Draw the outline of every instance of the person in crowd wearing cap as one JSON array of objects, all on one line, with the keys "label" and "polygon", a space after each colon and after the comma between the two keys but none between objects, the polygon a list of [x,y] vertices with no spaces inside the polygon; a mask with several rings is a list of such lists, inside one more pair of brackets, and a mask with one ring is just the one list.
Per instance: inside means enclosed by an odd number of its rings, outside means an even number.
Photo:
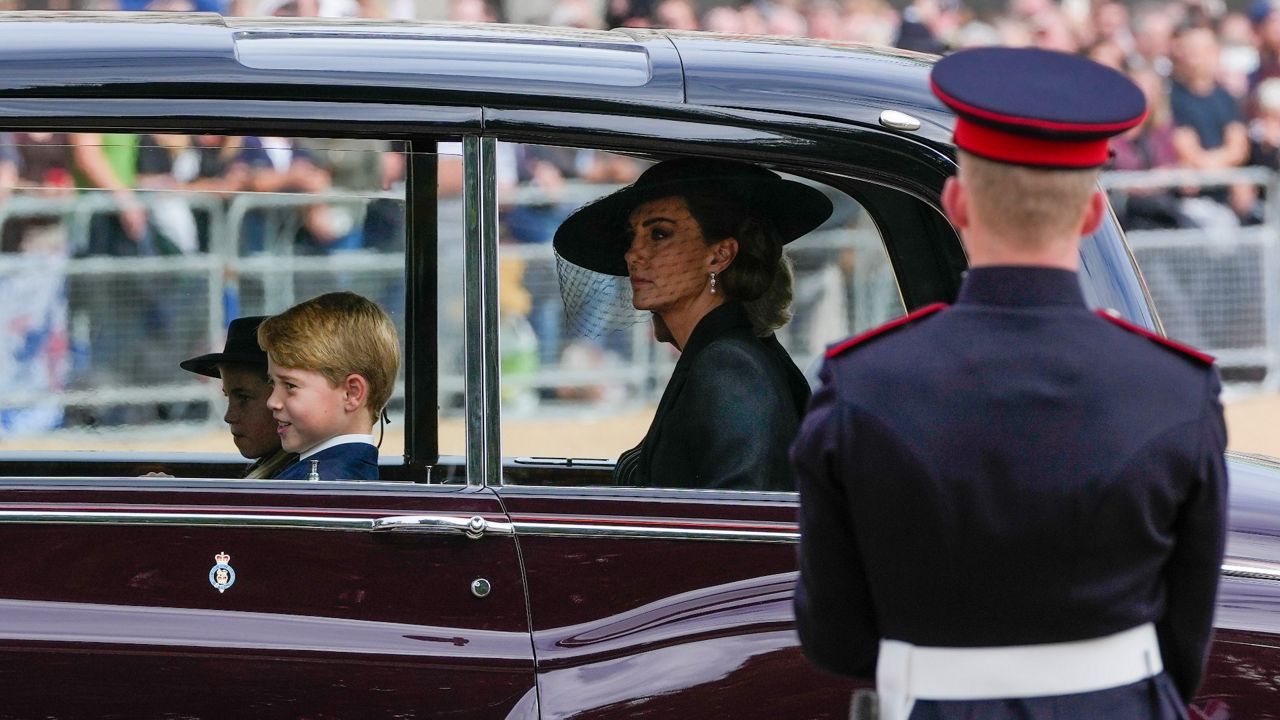
[{"label": "person in crowd wearing cap", "polygon": [[223,420],[229,425],[234,444],[244,457],[255,460],[245,473],[246,478],[270,478],[296,460],[296,455],[282,449],[275,421],[266,403],[271,387],[267,374],[268,356],[258,344],[256,332],[264,316],[235,318],[229,325],[223,351],[203,355],[180,362],[180,367],[196,374],[221,379],[223,392],[228,401]]},{"label": "person in crowd wearing cap", "polygon": [[791,452],[801,500],[799,578],[794,600],[799,635],[808,658],[833,673],[875,678],[882,720],[937,718],[1102,719],[1183,718],[1203,674],[1223,550],[1227,489],[1219,376],[1210,357],[1087,306],[1078,280],[1080,237],[1095,231],[1108,207],[1097,186],[1097,168],[1108,159],[1108,138],[1139,124],[1146,113],[1143,92],[1122,74],[1082,58],[1035,48],[985,48],[957,52],[936,63],[931,78],[934,91],[957,115],[954,138],[960,169],[942,188],[942,205],[965,244],[970,265],[953,306],[933,305],[829,348],[816,392]]},{"label": "person in crowd wearing cap", "polygon": [[386,420],[385,409],[394,390],[400,356],[398,336],[392,320],[380,306],[365,297],[349,292],[332,292],[307,300],[261,322],[256,337],[268,356],[268,372],[273,388],[267,399],[283,449],[299,454],[297,460],[276,475],[276,479],[347,480],[378,480],[377,450],[371,430],[376,422]]},{"label": "person in crowd wearing cap", "polygon": [[[559,227],[553,241],[560,265],[561,288],[568,309],[582,304],[568,294],[575,288],[608,286],[608,281],[627,277],[633,308],[651,313],[658,336],[682,352],[647,433],[638,446],[622,454],[614,470],[615,483],[635,486],[791,490],[787,449],[809,394],[807,382],[772,333],[789,319],[793,280],[782,246],[819,226],[833,212],[831,203],[819,190],[785,179],[761,167],[732,161],[688,158],[662,162],[647,169],[635,183],[579,209]],[[579,280],[576,272],[594,276],[599,282]]]}]

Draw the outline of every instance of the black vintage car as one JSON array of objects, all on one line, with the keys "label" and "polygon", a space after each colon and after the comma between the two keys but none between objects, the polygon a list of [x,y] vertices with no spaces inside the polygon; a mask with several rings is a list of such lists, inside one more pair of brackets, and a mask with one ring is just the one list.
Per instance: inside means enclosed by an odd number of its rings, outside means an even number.
[{"label": "black vintage car", "polygon": [[[815,671],[799,653],[790,607],[795,568],[796,494],[612,487],[609,460],[642,436],[673,361],[643,326],[595,336],[565,324],[548,238],[569,210],[630,180],[652,160],[686,156],[749,159],[824,191],[837,209],[827,224],[788,247],[798,276],[795,318],[780,337],[802,368],[829,342],[954,295],[967,260],[938,203],[941,186],[955,168],[948,113],[928,92],[929,57],[868,47],[683,33],[229,18],[162,14],[0,14],[0,128],[20,176],[0,210],[0,373],[0,718],[614,718],[629,717],[835,718],[847,716],[850,684]],[[249,480],[225,430],[219,388],[178,369],[178,360],[218,348],[231,317],[270,313],[332,289],[351,289],[378,300],[398,323],[405,359],[376,483]],[[1280,591],[1279,494],[1273,460],[1233,456],[1232,528],[1212,662],[1195,712],[1212,719],[1279,717],[1276,600]],[[1110,219],[1081,249],[1086,298],[1156,332],[1161,329],[1119,227]]]}]

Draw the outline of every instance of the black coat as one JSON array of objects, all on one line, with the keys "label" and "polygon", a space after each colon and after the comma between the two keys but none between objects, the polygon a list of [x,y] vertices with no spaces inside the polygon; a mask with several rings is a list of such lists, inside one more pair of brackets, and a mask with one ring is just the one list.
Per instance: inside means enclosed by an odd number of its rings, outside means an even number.
[{"label": "black coat", "polygon": [[870,677],[881,637],[927,646],[998,646],[1062,642],[1100,637],[1153,621],[1157,629],[1164,666],[1186,702],[1194,696],[1206,659],[1224,543],[1227,487],[1224,453],[1226,439],[1217,372],[1208,358],[1100,317],[1086,307],[1075,273],[1044,268],[983,268],[969,271],[956,304],[860,342],[833,347],[793,451],[801,502],[800,576],[795,599],[798,630],[807,655],[836,673]]},{"label": "black coat", "polygon": [[651,425],[640,445],[622,454],[614,473],[617,484],[637,486],[761,490],[793,490],[787,452],[810,392],[804,377],[774,336],[755,337],[743,306],[730,301],[711,311],[694,328],[664,392]]}]

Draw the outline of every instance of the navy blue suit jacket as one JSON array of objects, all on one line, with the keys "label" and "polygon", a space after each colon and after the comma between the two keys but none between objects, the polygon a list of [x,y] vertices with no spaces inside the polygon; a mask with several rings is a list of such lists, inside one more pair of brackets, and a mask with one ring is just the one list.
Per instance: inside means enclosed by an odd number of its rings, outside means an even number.
[{"label": "navy blue suit jacket", "polygon": [[816,663],[841,674],[871,677],[881,637],[925,646],[974,647],[1065,642],[1104,636],[1148,622],[1156,623],[1165,668],[1185,702],[1194,696],[1206,658],[1224,543],[1227,485],[1224,456],[1226,438],[1216,370],[1209,359],[1110,322],[1086,308],[1076,273],[1045,268],[984,268],[969,270],[956,304],[828,354],[822,377],[791,453],[801,497],[800,577],[794,600],[804,650]]},{"label": "navy blue suit jacket", "polygon": [[301,459],[286,467],[277,475],[275,479],[307,480],[311,470],[311,459],[319,460],[318,471],[321,480],[379,480],[378,453],[376,446],[361,442],[337,444],[305,459]]}]

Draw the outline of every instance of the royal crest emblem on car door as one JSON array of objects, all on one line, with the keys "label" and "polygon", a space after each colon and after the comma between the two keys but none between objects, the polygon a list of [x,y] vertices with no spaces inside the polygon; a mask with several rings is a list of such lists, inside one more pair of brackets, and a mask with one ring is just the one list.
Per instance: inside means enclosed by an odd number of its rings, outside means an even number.
[{"label": "royal crest emblem on car door", "polygon": [[220,552],[215,557],[215,564],[211,569],[209,573],[209,583],[222,594],[235,583],[235,571],[229,564],[230,556],[224,552]]}]

